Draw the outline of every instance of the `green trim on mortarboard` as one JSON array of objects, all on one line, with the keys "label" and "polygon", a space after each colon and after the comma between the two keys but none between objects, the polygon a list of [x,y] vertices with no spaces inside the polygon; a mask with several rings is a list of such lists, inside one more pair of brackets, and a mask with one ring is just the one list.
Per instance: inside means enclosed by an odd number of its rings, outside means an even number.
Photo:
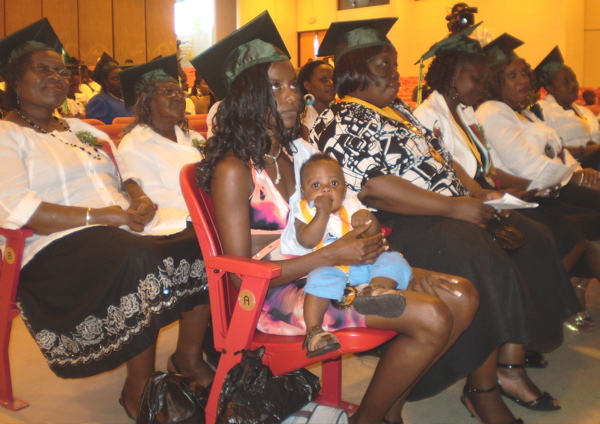
[{"label": "green trim on mortarboard", "polygon": [[263,41],[259,39],[255,39],[237,47],[228,57],[225,62],[224,73],[229,85],[245,70],[255,65],[262,63],[267,63],[279,61],[285,61],[291,58],[271,44]]},{"label": "green trim on mortarboard", "polygon": [[49,22],[47,18],[43,18],[1,39],[0,40],[0,75],[4,76],[8,65],[18,57],[33,51],[49,48],[55,51],[61,55],[66,55],[63,45]]},{"label": "green trim on mortarboard", "polygon": [[488,59],[490,66],[494,66],[513,60],[519,56],[513,50],[525,43],[507,33],[506,32],[482,48]]},{"label": "green trim on mortarboard", "polygon": [[218,99],[222,99],[228,95],[230,84],[244,71],[257,64],[291,59],[289,53],[269,13],[265,11],[252,20],[195,57],[190,61],[195,68],[202,76]]},{"label": "green trim on mortarboard", "polygon": [[386,46],[393,47],[393,45],[387,37],[387,34],[398,18],[381,18],[375,19],[353,21],[335,22],[331,24],[324,37],[318,52],[317,56],[321,57],[333,55],[335,63],[346,54],[354,50],[376,46]]},{"label": "green trim on mortarboard", "polygon": [[483,52],[480,43],[476,40],[469,37],[482,22],[481,22],[457,33],[449,36],[432,45],[430,48],[415,64],[416,65],[422,60],[426,60],[435,56],[442,51],[448,51],[452,50],[457,51],[475,54],[479,54],[483,55]]},{"label": "green trim on mortarboard", "polygon": [[540,88],[548,85],[557,72],[570,68],[564,64],[564,59],[557,45],[540,63],[534,70],[537,81],[537,87]]},{"label": "green trim on mortarboard", "polygon": [[122,70],[119,75],[123,98],[126,107],[130,108],[134,106],[143,90],[149,85],[164,82],[172,82],[178,84],[178,65],[176,53],[168,56],[159,58],[140,65],[133,66]]}]

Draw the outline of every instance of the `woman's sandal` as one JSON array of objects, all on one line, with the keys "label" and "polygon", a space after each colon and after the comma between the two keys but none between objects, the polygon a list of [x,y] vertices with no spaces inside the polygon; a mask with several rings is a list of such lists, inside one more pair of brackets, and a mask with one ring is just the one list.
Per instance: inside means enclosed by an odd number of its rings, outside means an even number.
[{"label": "woman's sandal", "polygon": [[123,387],[121,394],[121,395],[118,401],[125,411],[128,418],[134,421],[136,421],[136,420],[132,415],[126,405],[125,400],[124,392],[124,388]]},{"label": "woman's sandal", "polygon": [[321,326],[315,326],[308,330],[305,336],[302,348],[307,350],[306,357],[310,358],[328,353],[337,350],[341,347],[337,338],[333,334],[326,332]]},{"label": "woman's sandal", "polygon": [[[496,390],[501,390],[500,384],[496,384],[496,385],[489,389],[477,389],[466,386],[464,386],[462,395],[460,399],[462,403],[470,414],[472,418],[477,418],[480,422],[484,422],[475,412],[471,410],[467,404],[467,394],[485,394],[490,393]],[[524,424],[523,420],[519,418],[512,421],[510,424]]]},{"label": "woman's sandal", "polygon": [[549,362],[548,358],[544,355],[539,352],[532,350],[527,350],[526,352],[524,365],[528,368],[545,368],[548,366]]},{"label": "woman's sandal", "polygon": [[595,322],[591,318],[587,312],[579,312],[574,315],[570,318],[563,324],[566,329],[576,334],[584,334],[592,332],[595,328]]},{"label": "woman's sandal", "polygon": [[363,315],[375,315],[387,318],[392,318],[399,317],[404,312],[406,305],[406,300],[404,295],[401,291],[372,285],[367,285],[356,297],[352,304],[357,312]]},{"label": "woman's sandal", "polygon": [[[553,403],[556,399],[552,397],[549,393],[545,392],[541,396],[536,399],[527,402],[515,396],[508,393],[503,390],[499,383],[500,390],[502,395],[507,398],[519,405],[532,410],[541,411],[554,411],[562,409],[560,405],[554,405]],[[513,364],[497,363],[497,367],[502,368],[509,369],[524,368],[524,365],[520,364],[514,365]]]}]

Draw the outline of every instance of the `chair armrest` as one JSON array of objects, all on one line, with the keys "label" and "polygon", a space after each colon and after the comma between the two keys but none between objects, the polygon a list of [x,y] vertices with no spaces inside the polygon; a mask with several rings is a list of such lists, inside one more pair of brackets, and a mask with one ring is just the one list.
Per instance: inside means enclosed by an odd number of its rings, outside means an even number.
[{"label": "chair armrest", "polygon": [[272,262],[265,261],[230,255],[222,255],[205,259],[206,266],[211,269],[224,271],[246,276],[270,280],[281,275],[281,268]]}]

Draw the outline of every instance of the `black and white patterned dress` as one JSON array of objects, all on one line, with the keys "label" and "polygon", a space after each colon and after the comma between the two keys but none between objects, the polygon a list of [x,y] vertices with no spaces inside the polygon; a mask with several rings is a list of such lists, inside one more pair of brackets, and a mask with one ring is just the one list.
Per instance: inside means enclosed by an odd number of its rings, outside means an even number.
[{"label": "black and white patterned dress", "polygon": [[[472,282],[480,294],[480,307],[471,325],[454,345],[417,384],[409,399],[416,400],[435,395],[479,367],[495,348],[504,343],[521,343],[526,347],[544,352],[553,350],[562,343],[562,322],[579,307],[549,231],[546,227],[517,213],[511,214],[511,222],[520,229],[527,238],[527,243],[510,257],[481,227],[464,221],[438,216],[406,215],[377,211],[381,223],[392,228],[392,234],[388,239],[392,247],[403,254],[412,266],[464,277]],[[319,117],[309,139],[324,152],[336,157],[342,164],[349,189],[359,192],[367,181],[382,175],[397,175],[421,188],[447,196],[460,196],[468,194],[448,163],[451,158],[443,143],[417,121],[401,102],[391,105],[405,115],[421,134],[408,130],[404,124],[358,103],[342,102],[333,106]]]}]

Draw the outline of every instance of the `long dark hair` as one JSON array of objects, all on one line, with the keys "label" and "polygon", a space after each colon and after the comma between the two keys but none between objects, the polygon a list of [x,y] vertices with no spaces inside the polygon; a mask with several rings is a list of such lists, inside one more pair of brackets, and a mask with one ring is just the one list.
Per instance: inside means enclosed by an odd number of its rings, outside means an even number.
[{"label": "long dark hair", "polygon": [[[269,132],[273,133],[286,153],[293,154],[292,141],[300,136],[301,132],[300,122],[297,118],[294,128],[286,129],[282,119],[277,112],[277,105],[268,76],[268,72],[271,62],[253,66],[241,73],[231,85],[228,95],[219,106],[214,119],[213,136],[207,141],[204,151],[204,158],[196,167],[196,178],[198,185],[208,192],[210,191],[210,184],[215,167],[228,151],[232,150],[235,156],[247,166],[253,166],[259,169],[263,169],[265,165],[264,154],[271,151],[271,139]],[[303,103],[299,101],[300,108],[303,109]]]},{"label": "long dark hair", "polygon": [[[124,128],[123,127],[122,134],[124,135],[130,132],[137,124],[146,124],[153,129],[150,105],[158,84],[148,84],[142,91],[139,96],[134,107],[134,120]],[[183,130],[186,135],[189,133],[189,123],[188,119],[184,117],[177,125]]]}]

